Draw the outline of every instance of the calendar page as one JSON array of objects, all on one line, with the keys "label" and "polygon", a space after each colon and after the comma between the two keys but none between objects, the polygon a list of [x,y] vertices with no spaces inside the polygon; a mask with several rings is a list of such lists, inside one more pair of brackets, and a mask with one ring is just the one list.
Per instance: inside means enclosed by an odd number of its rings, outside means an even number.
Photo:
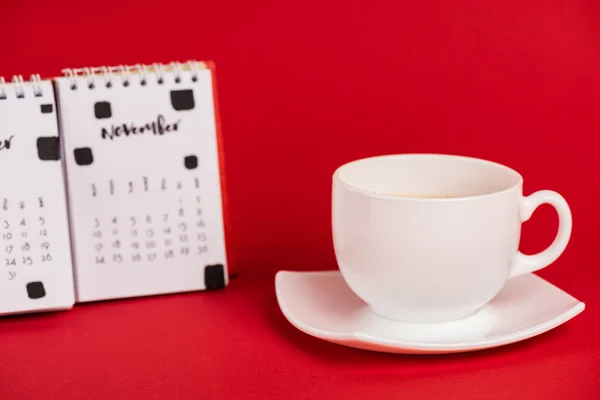
[{"label": "calendar page", "polygon": [[222,288],[228,284],[219,162],[213,90],[212,71],[202,63],[171,68],[151,67],[127,67],[66,70],[67,76],[56,80],[60,109],[60,120],[68,181],[68,194],[73,241],[77,300],[81,302],[97,300],[186,291]]},{"label": "calendar page", "polygon": [[1,256],[0,293],[0,314],[5,314],[71,308],[74,302],[73,274],[71,256],[64,180],[60,157],[59,134],[53,88],[50,81],[40,81],[22,82],[22,78],[15,78],[14,83],[4,84],[0,78],[0,167],[3,171],[0,183]]}]

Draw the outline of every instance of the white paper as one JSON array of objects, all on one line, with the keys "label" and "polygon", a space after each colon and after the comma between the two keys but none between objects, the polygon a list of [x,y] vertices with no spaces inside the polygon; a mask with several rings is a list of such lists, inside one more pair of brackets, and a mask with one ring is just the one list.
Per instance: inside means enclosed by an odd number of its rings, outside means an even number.
[{"label": "white paper", "polygon": [[72,89],[73,78],[56,79],[60,106],[60,120],[68,181],[68,193],[73,241],[77,300],[81,302],[106,299],[206,289],[205,268],[212,265],[222,267],[224,284],[228,284],[220,180],[211,74],[210,70],[200,70],[194,83],[191,71],[181,71],[179,84],[173,72],[165,72],[162,85],[156,74],[147,74],[144,86],[140,74],[129,74],[127,87],[120,76],[112,76],[110,88],[106,86],[107,77],[97,75],[93,80],[83,77],[76,78],[76,89]]},{"label": "white paper", "polygon": [[[0,100],[0,166],[2,173],[0,184],[0,215],[1,225],[0,250],[1,254],[0,281],[0,314],[6,314],[66,308],[70,308],[74,302],[73,272],[71,259],[64,177],[60,158],[56,106],[51,81],[38,83],[8,84],[4,86],[6,98]],[[22,99],[16,96],[21,93],[20,87],[23,91]]]}]

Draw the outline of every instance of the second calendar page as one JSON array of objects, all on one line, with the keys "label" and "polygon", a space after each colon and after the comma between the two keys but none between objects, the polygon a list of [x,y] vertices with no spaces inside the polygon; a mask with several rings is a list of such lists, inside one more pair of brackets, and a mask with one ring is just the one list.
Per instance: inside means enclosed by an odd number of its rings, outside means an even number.
[{"label": "second calendar page", "polygon": [[67,71],[67,76],[56,80],[60,105],[60,120],[68,185],[68,194],[74,254],[77,301],[86,301],[223,287],[227,284],[227,276],[218,150],[213,91],[213,71],[201,64],[188,67],[127,69],[123,68]]}]

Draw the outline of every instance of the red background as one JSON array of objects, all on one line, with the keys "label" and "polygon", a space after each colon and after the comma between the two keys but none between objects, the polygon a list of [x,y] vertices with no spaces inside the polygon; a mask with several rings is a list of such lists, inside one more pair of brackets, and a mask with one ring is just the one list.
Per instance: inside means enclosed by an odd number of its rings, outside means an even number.
[{"label": "red background", "polygon": [[[70,312],[5,318],[0,321],[0,396],[4,399],[49,398],[270,398],[529,398],[594,399],[600,397],[600,346],[597,340],[599,296],[597,256],[593,256],[598,240],[597,188],[600,172],[595,159],[600,129],[600,3],[593,0],[428,1],[371,0],[321,1],[314,0],[194,1],[186,0],[160,3],[105,0],[100,2],[3,0],[0,9],[0,75],[39,73],[48,78],[70,67],[212,59],[216,62],[232,232],[227,240],[240,274],[225,291],[166,296],[82,305]],[[572,239],[562,258],[539,274],[588,304],[586,311],[568,324],[538,338],[496,350],[451,356],[415,357],[370,353],[321,342],[293,329],[280,314],[273,295],[273,273],[279,269],[335,269],[330,230],[330,177],[337,165],[359,157],[398,152],[444,152],[487,158],[515,167],[525,176],[525,193],[550,188],[564,195],[572,207],[574,222]],[[529,253],[543,249],[556,233],[556,218],[552,210],[544,206],[524,225],[522,249]]]}]

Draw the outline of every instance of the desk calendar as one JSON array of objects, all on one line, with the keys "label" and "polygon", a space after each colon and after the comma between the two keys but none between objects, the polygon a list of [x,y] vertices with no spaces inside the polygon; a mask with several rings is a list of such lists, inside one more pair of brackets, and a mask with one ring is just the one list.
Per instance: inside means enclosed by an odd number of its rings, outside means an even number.
[{"label": "desk calendar", "polygon": [[74,292],[66,200],[60,149],[55,99],[51,81],[41,81],[38,76],[33,76],[29,82],[24,82],[22,77],[16,76],[10,84],[0,77],[0,167],[3,171],[0,186],[0,216],[1,226],[0,251],[1,255],[0,284],[0,314],[6,314],[71,308],[74,302]]},{"label": "desk calendar", "polygon": [[213,94],[213,70],[204,63],[191,62],[184,64],[67,69],[64,77],[55,79],[67,182],[77,301],[81,302],[175,292],[223,288],[228,283],[216,118]]}]

